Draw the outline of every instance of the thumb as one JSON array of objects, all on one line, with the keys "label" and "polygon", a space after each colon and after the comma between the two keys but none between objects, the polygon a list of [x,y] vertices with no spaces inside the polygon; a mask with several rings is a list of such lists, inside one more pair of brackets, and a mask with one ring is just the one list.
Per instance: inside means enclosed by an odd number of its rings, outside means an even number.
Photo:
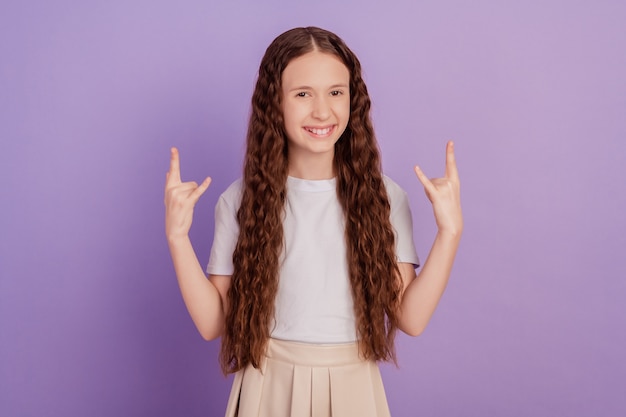
[{"label": "thumb", "polygon": [[212,180],[211,177],[207,177],[192,193],[190,196],[194,201],[197,201],[204,193],[208,188]]}]

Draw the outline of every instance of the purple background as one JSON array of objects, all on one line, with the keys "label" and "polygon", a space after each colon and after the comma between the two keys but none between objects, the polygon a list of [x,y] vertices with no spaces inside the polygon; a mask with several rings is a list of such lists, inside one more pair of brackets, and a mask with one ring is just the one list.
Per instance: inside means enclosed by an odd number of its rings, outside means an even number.
[{"label": "purple background", "polygon": [[0,4],[0,185],[0,416],[221,416],[231,383],[222,377],[217,366],[218,342],[205,343],[196,332],[179,294],[163,232],[163,187],[170,145],[181,148],[183,180],[215,179],[198,206],[191,236],[202,263],[206,263],[212,239],[212,215],[216,198],[240,173],[250,96],[261,55],[274,37],[292,26],[319,25],[339,33],[360,57],[374,104],[373,115],[384,158],[384,170],[408,191],[413,208],[416,245],[424,258],[436,232],[431,209],[411,169],[418,162],[431,177],[443,173],[445,140],[455,139],[462,182],[466,230],[450,285],[427,331],[420,338],[398,337],[400,368],[382,367],[393,416],[614,416],[626,414],[626,283],[626,80],[626,4],[622,1],[472,1],[328,2],[236,1],[219,5],[208,1],[112,0],[106,2],[14,0]]}]

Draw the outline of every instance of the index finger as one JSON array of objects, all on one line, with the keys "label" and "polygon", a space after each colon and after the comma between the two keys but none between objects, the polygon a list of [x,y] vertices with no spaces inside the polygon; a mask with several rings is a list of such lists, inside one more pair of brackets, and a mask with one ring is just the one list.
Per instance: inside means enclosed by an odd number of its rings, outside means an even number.
[{"label": "index finger", "polygon": [[180,174],[180,168],[179,153],[176,147],[172,147],[171,150],[170,168],[168,178],[168,182],[172,183],[172,182],[176,183],[181,181]]},{"label": "index finger", "polygon": [[446,165],[445,174],[447,178],[452,179],[458,180],[458,171],[456,163],[456,160],[454,152],[454,144],[452,141],[448,141],[446,149]]}]

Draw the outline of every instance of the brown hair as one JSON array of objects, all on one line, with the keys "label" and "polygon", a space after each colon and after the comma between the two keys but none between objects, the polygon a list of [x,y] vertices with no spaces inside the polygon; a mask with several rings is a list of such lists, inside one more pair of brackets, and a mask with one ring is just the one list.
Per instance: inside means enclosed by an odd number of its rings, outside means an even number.
[{"label": "brown hair", "polygon": [[282,218],[286,194],[286,182],[288,174],[287,140],[281,108],[282,91],[281,80],[283,71],[291,60],[314,50],[336,55],[350,71],[350,119],[347,127],[335,145],[334,165],[337,181],[337,195],[344,212],[346,222],[345,233],[347,256],[361,356],[366,359],[395,361],[394,338],[397,327],[402,285],[396,261],[394,232],[390,223],[390,205],[383,181],[379,152],[369,114],[371,104],[358,59],[339,37],[323,29],[308,27],[292,29],[278,36],[267,49],[260,65],[257,82],[252,98],[252,107],[247,136],[247,147],[244,164],[242,199],[237,215],[240,231],[233,257],[234,269],[228,295],[228,302],[220,358],[221,367],[225,373],[235,372],[250,364],[258,368],[269,338],[279,274],[279,256],[283,247],[283,233]]}]

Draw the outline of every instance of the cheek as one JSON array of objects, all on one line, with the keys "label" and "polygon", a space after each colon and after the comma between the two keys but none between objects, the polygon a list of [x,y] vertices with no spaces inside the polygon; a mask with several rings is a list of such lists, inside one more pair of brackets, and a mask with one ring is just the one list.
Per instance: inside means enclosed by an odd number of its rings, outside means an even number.
[{"label": "cheek", "polygon": [[342,103],[341,107],[338,110],[338,114],[340,114],[340,118],[341,118],[343,123],[347,124],[349,120],[350,116],[350,105],[349,101],[344,102],[346,103]]},{"label": "cheek", "polygon": [[283,113],[283,119],[286,131],[292,131],[295,127],[293,126],[297,125],[297,121],[292,112],[287,111]]},{"label": "cheek", "polygon": [[311,110],[305,105],[301,103],[297,103],[300,105],[295,105],[285,109],[283,113],[284,122],[287,129],[294,131],[298,130],[305,124],[306,124],[309,118]]},{"label": "cheek", "polygon": [[298,119],[299,111],[298,106],[297,106],[292,103],[287,102],[283,107],[283,117],[286,123],[289,121],[289,122],[293,122],[297,120]]},{"label": "cheek", "polygon": [[293,138],[297,136],[302,124],[302,120],[298,113],[296,112],[294,108],[288,108],[283,113],[283,118],[284,128],[286,133],[289,140],[293,140]]}]

